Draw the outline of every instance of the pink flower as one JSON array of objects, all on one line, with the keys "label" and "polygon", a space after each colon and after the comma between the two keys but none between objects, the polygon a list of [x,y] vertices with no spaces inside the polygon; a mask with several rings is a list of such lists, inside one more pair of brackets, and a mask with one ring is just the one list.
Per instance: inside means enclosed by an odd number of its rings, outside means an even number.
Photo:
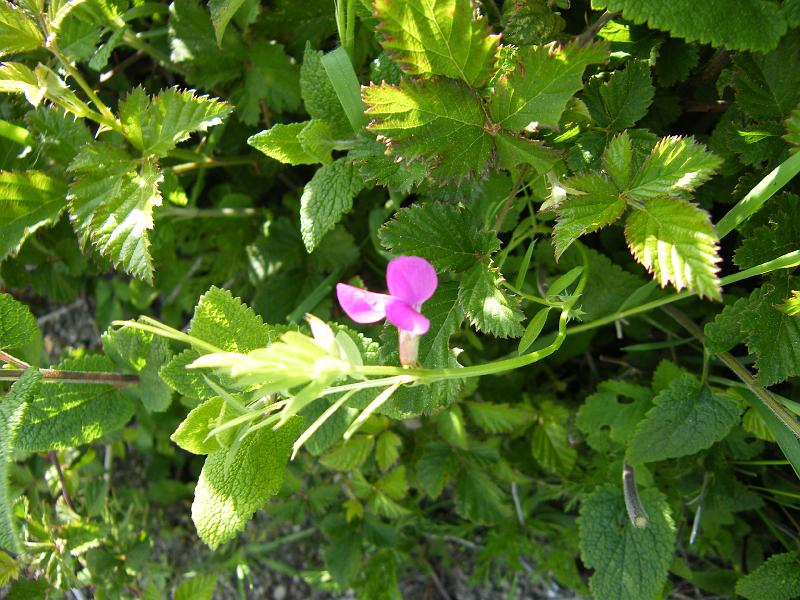
[{"label": "pink flower", "polygon": [[424,259],[416,256],[401,256],[390,261],[387,267],[386,277],[389,294],[376,293],[342,283],[337,284],[337,297],[342,308],[351,319],[358,323],[371,323],[386,319],[401,331],[414,336],[422,335],[428,331],[431,322],[420,312],[422,304],[432,296],[438,284],[436,272],[432,265]]}]

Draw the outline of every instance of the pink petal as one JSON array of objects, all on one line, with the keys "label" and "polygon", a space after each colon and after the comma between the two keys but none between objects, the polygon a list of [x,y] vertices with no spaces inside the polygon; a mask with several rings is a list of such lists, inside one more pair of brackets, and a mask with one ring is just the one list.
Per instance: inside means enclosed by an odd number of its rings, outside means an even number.
[{"label": "pink petal", "polygon": [[392,297],[387,295],[373,292],[338,282],[336,289],[338,301],[345,313],[354,321],[358,323],[371,323],[379,321],[386,317],[386,305],[392,301]]},{"label": "pink petal", "polygon": [[408,304],[400,300],[396,300],[386,305],[386,312],[387,320],[401,330],[417,335],[425,334],[429,329],[430,323],[428,319]]},{"label": "pink petal", "polygon": [[414,256],[401,256],[390,261],[387,267],[387,285],[391,295],[404,301],[410,305],[419,307],[432,296],[436,289],[438,282],[436,271],[428,261],[422,258]]}]

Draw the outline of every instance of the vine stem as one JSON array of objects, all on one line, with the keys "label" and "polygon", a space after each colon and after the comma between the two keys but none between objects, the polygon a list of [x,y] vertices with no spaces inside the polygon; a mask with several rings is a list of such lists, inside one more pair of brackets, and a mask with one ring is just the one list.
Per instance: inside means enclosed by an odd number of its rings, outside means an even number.
[{"label": "vine stem", "polygon": [[[119,388],[139,384],[139,376],[135,375],[106,372],[74,371],[48,369],[38,369],[45,383],[67,383],[112,385]],[[27,369],[1,369],[0,374],[0,381],[17,381]]]},{"label": "vine stem", "polygon": [[588,46],[599,32],[608,22],[621,14],[621,12],[614,12],[607,10],[577,38],[577,44],[580,46]]},{"label": "vine stem", "polygon": [[60,484],[62,495],[67,506],[74,512],[75,508],[70,495],[68,491],[66,483],[57,454],[54,450],[48,450],[48,456],[50,461],[53,465],[56,471]]}]

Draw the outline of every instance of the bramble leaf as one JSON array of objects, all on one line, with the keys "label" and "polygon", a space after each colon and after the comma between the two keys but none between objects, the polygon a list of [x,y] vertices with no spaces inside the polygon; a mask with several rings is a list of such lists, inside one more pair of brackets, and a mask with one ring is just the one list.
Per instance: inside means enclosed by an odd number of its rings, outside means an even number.
[{"label": "bramble leaf", "polygon": [[157,95],[149,98],[141,87],[136,87],[120,104],[119,112],[124,135],[134,146],[145,154],[163,157],[179,143],[187,139],[192,132],[206,130],[210,127],[222,123],[222,119],[230,113],[231,107],[225,103],[207,96],[196,96],[193,90],[180,90],[174,87],[162,91]]},{"label": "bramble leaf", "polygon": [[501,288],[502,276],[496,269],[489,264],[479,262],[472,267],[464,274],[459,292],[459,303],[469,319],[471,324],[479,330],[501,338],[520,336],[524,332],[521,323],[525,316],[520,309],[518,299],[510,296]]},{"label": "bramble leaf", "polygon": [[[133,417],[134,409],[132,402],[114,386],[102,384],[49,383],[40,387],[31,401],[27,404],[18,429],[17,448],[29,452],[66,449],[89,443],[108,433],[122,428]],[[110,359],[97,355],[86,355],[80,358],[67,359],[54,368],[58,370],[67,370],[97,372],[113,372],[115,366]]]},{"label": "bramble leaf", "polygon": [[15,300],[10,294],[0,293],[0,349],[20,348],[35,340],[39,334],[37,322],[27,306]]},{"label": "bramble leaf", "polygon": [[438,75],[461,80],[474,87],[481,87],[490,77],[500,35],[490,35],[484,18],[476,15],[475,7],[470,0],[408,0],[400,2],[393,0],[376,0],[374,6],[376,15],[379,20],[378,31],[384,36],[380,43],[407,74],[421,76]]},{"label": "bramble leaf", "polygon": [[357,139],[355,147],[349,151],[347,157],[358,169],[365,181],[373,181],[404,194],[408,194],[412,189],[424,181],[427,175],[426,165],[420,161],[413,162],[409,164],[398,163],[386,155],[387,149],[385,145],[373,137],[361,134]]},{"label": "bramble leaf", "polygon": [[467,210],[453,205],[434,202],[414,204],[397,212],[392,220],[384,224],[379,231],[379,238],[382,244],[395,255],[415,255],[428,259],[438,270],[450,270],[461,272],[468,270],[483,257],[487,257],[499,250],[500,244],[495,233],[491,231],[478,229],[472,224],[472,217]]},{"label": "bramble leaf", "polygon": [[155,159],[134,160],[124,150],[105,144],[95,143],[86,147],[68,167],[76,177],[69,190],[70,217],[84,246],[90,239],[100,252],[128,272],[142,280],[152,283],[154,274],[148,232],[153,226],[153,209],[162,202],[159,186],[162,176]]},{"label": "bramble leaf", "polygon": [[88,116],[87,107],[75,94],[58,75],[46,66],[40,63],[32,70],[23,64],[15,62],[2,62],[0,66],[0,92],[23,94],[31,105],[37,107],[45,98],[51,101],[56,102],[66,110],[80,118]]},{"label": "bramble leaf", "polygon": [[786,69],[787,65],[795,63],[800,52],[800,35],[792,33],[785,37],[774,51],[767,54],[753,53],[741,53],[736,56],[735,63],[737,69],[734,81],[737,105],[747,114],[756,119],[785,119],[800,101],[800,74],[797,69]]},{"label": "bramble leaf", "polygon": [[0,58],[9,54],[13,54],[32,51],[42,46],[44,39],[42,34],[32,17],[19,7],[4,0],[0,3]]},{"label": "bramble leaf", "polygon": [[608,49],[605,45],[599,44],[586,47],[571,45],[557,51],[543,46],[526,47],[519,52],[514,70],[501,76],[496,84],[489,106],[492,119],[503,128],[512,131],[519,131],[534,123],[551,127],[555,127],[570,98],[582,87],[582,75],[588,64],[604,62],[608,57]]},{"label": "bramble leaf", "polygon": [[624,70],[612,72],[607,81],[592,79],[586,87],[583,99],[593,120],[602,128],[618,131],[632,127],[644,116],[653,100],[655,89],[651,82],[650,70],[645,62],[635,60],[628,63]]},{"label": "bramble leaf", "polygon": [[332,163],[325,165],[318,169],[311,180],[307,183],[301,196],[300,219],[302,238],[308,252],[314,251],[319,245],[326,234],[352,209],[353,200],[363,187],[363,181],[352,164],[343,159],[338,159]]},{"label": "bramble leaf", "polygon": [[[192,519],[202,540],[213,550],[221,544],[231,540],[242,531],[255,512],[280,490],[292,445],[302,429],[303,420],[295,416],[276,432],[269,427],[263,427],[244,438],[241,444],[213,452],[207,457],[196,486],[194,501],[192,505]],[[233,461],[227,454],[234,453]]]},{"label": "bramble leaf", "polygon": [[36,368],[28,368],[22,375],[11,387],[9,391],[0,402],[0,547],[8,552],[19,553],[19,541],[14,521],[13,506],[16,499],[11,497],[9,478],[9,468],[14,458],[14,454],[20,421],[27,405],[31,400],[42,379],[41,375]]},{"label": "bramble leaf", "polygon": [[776,258],[800,248],[800,197],[790,193],[784,193],[769,200],[765,206],[740,228],[744,239],[740,247],[736,250],[733,261],[742,269],[747,269]]},{"label": "bramble leaf", "polygon": [[509,517],[510,512],[509,508],[504,501],[504,493],[486,472],[474,468],[464,468],[459,473],[456,485],[456,512],[463,517],[475,523],[492,524]]},{"label": "bramble leaf", "polygon": [[[586,440],[590,447],[602,453],[606,453],[616,447],[625,445],[632,436],[636,426],[651,406],[652,393],[648,388],[619,381],[604,381],[598,387],[598,391],[587,397],[577,416],[576,424],[580,430],[587,434]],[[630,398],[633,402],[621,402],[619,397]]]},{"label": "bramble leaf", "polygon": [[633,178],[628,191],[632,199],[645,200],[692,191],[712,176],[714,172],[722,163],[721,159],[690,137],[669,136],[661,139]]},{"label": "bramble leaf", "polygon": [[475,93],[462,83],[443,79],[423,81],[404,81],[398,86],[372,84],[363,90],[363,98],[368,107],[365,112],[371,119],[367,129],[377,134],[388,147],[390,156],[405,162],[421,160],[428,164],[431,177],[440,180],[460,180],[478,177],[487,171],[493,159],[494,139],[485,129],[484,117],[480,101]]},{"label": "bramble leaf", "polygon": [[607,484],[598,488],[582,501],[578,523],[580,538],[581,559],[587,566],[596,569],[589,582],[594,597],[621,600],[640,600],[657,598],[666,580],[675,542],[675,527],[665,497],[656,489],[647,489],[641,495],[641,500],[649,518],[647,528],[634,528],[627,515],[622,492],[615,486]]},{"label": "bramble leaf", "polygon": [[646,21],[651,28],[667,31],[673,36],[735,50],[751,50],[759,52],[768,52],[774,48],[786,30],[786,21],[782,18],[779,6],[764,0],[738,0],[735,11],[730,11],[730,5],[725,2],[708,2],[700,5],[692,0],[673,0],[667,4],[657,0],[592,0],[592,8],[599,9],[605,8],[611,11],[622,11],[624,18],[639,24]]},{"label": "bramble leaf", "polygon": [[617,221],[627,207],[625,199],[620,197],[619,190],[607,176],[599,173],[590,173],[583,175],[578,175],[565,182],[566,186],[580,193],[580,195],[572,194],[557,207],[557,222],[553,230],[553,241],[555,248],[555,255],[557,260],[571,244],[582,235],[596,231]]},{"label": "bramble leaf", "polygon": [[756,569],[738,580],[736,584],[736,593],[749,600],[791,600],[800,596],[800,559],[797,552],[787,552],[785,553],[772,555]]},{"label": "bramble leaf", "polygon": [[721,260],[718,253],[718,238],[707,213],[695,205],[677,199],[653,198],[628,217],[625,229],[625,237],[636,260],[651,272],[662,287],[671,282],[678,291],[686,287],[702,296],[717,300],[721,299],[721,286],[717,274],[718,270],[717,263]]},{"label": "bramble leaf", "polygon": [[691,374],[684,374],[675,380],[653,399],[654,406],[637,426],[635,434],[628,444],[627,459],[633,464],[652,462],[693,454],[709,447],[724,438],[739,420],[741,409],[738,403],[730,397],[715,393]]},{"label": "bramble leaf", "polygon": [[66,186],[63,181],[39,171],[0,171],[0,261],[10,256],[16,256],[25,240],[39,228],[55,224],[66,205]]},{"label": "bramble leaf", "polygon": [[236,106],[242,121],[247,125],[255,126],[262,116],[262,103],[272,112],[297,111],[301,105],[300,72],[293,60],[288,55],[280,44],[258,41],[247,48],[248,64],[242,85],[231,93],[230,100]]},{"label": "bramble leaf", "polygon": [[230,21],[244,2],[244,0],[209,0],[208,5],[214,29],[217,45],[221,46],[225,30]]},{"label": "bramble leaf", "polygon": [[470,401],[464,403],[471,419],[478,427],[491,434],[500,434],[522,429],[533,423],[535,413],[525,404],[513,405],[502,403],[476,402]]}]

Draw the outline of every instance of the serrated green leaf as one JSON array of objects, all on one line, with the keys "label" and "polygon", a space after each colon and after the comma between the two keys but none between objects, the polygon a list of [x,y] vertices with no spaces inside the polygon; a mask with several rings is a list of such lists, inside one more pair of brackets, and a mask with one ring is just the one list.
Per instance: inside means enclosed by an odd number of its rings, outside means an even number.
[{"label": "serrated green leaf", "polygon": [[736,593],[744,597],[748,600],[791,600],[800,596],[800,559],[797,552],[789,552],[773,555],[755,570],[737,581],[736,586]]},{"label": "serrated green leaf", "polygon": [[592,0],[592,7],[596,9],[606,8],[611,11],[622,11],[624,18],[638,24],[646,21],[649,27],[669,32],[673,36],[735,50],[751,50],[759,52],[768,52],[774,48],[786,30],[786,22],[782,17],[778,6],[765,0],[738,0],[734,12],[727,2],[709,2],[699,5],[691,0],[673,0],[666,5],[658,0]]},{"label": "serrated green leaf", "polygon": [[249,63],[245,73],[243,84],[231,93],[230,100],[236,107],[242,121],[249,126],[256,126],[262,118],[262,103],[271,113],[278,113],[298,110],[301,105],[300,72],[294,61],[286,53],[281,44],[258,41],[248,46],[246,52]]},{"label": "serrated green leaf", "polygon": [[509,296],[501,287],[503,279],[501,274],[491,266],[481,263],[476,263],[463,277],[459,291],[459,303],[469,319],[471,324],[479,330],[501,338],[520,336],[523,332],[521,324],[524,316],[519,307],[519,301],[514,297]]},{"label": "serrated green leaf", "polygon": [[332,162],[331,153],[335,145],[332,132],[331,127],[326,121],[312,120],[305,124],[305,127],[298,133],[298,139],[303,149],[312,156],[317,157],[318,161],[324,164]]},{"label": "serrated green leaf", "polygon": [[331,125],[334,135],[345,135],[352,134],[352,129],[325,69],[322,64],[323,52],[312,49],[311,45],[307,43],[299,79],[301,94],[306,110],[312,119],[326,121]]},{"label": "serrated green leaf", "polygon": [[31,105],[37,107],[45,98],[56,103],[76,116],[82,118],[89,114],[85,103],[83,103],[58,75],[45,65],[39,63],[33,71],[22,63],[10,62],[2,62],[0,66],[0,92],[23,94]]},{"label": "serrated green leaf", "polygon": [[[17,446],[20,450],[31,452],[66,449],[89,443],[108,433],[122,428],[134,414],[134,407],[130,400],[112,385],[64,383],[50,383],[41,386],[33,399],[28,403],[18,429]],[[114,372],[114,365],[110,359],[96,355],[86,355],[80,358],[68,359],[53,368],[60,370],[67,370],[97,372]]]},{"label": "serrated green leaf", "polygon": [[631,60],[623,71],[613,71],[607,81],[593,79],[586,87],[583,99],[594,122],[602,128],[617,131],[632,127],[644,116],[653,100],[655,89],[651,82],[650,69],[644,61]]},{"label": "serrated green leaf", "polygon": [[668,195],[674,195],[693,190],[711,177],[715,171],[722,163],[721,159],[690,137],[686,138],[671,136],[660,140],[634,177],[628,190],[630,198],[642,201]]},{"label": "serrated green leaf", "polygon": [[[295,416],[275,432],[269,427],[263,427],[244,438],[240,445],[214,452],[208,455],[198,480],[192,510],[192,519],[202,540],[212,549],[232,539],[243,530],[255,512],[280,490],[292,445],[302,429],[303,420]],[[233,460],[229,460],[228,453],[234,453]]]},{"label": "serrated green leaf", "polygon": [[153,228],[153,210],[162,203],[159,187],[162,175],[154,159],[133,160],[124,150],[104,144],[95,143],[85,147],[68,168],[76,177],[69,190],[68,200],[70,204],[71,219],[84,246],[90,239],[100,252],[126,271],[140,279],[152,283],[154,271],[150,251],[150,242],[147,231]]},{"label": "serrated green leaf", "polygon": [[214,29],[217,45],[222,47],[222,40],[228,24],[239,9],[243,4],[245,0],[209,0],[208,5]]},{"label": "serrated green leaf", "polygon": [[773,198],[740,228],[743,239],[742,243],[734,255],[734,263],[744,270],[774,259],[800,248],[800,197],[790,193],[784,193]]},{"label": "serrated green leaf", "polygon": [[416,465],[417,479],[422,489],[430,498],[435,499],[439,497],[448,481],[454,476],[458,469],[459,464],[456,456],[448,445],[439,441],[433,441],[425,444],[421,455]]},{"label": "serrated green leaf", "polygon": [[20,571],[20,563],[13,557],[5,552],[0,555],[0,585],[6,586],[8,584],[19,577]]},{"label": "serrated green leaf", "polygon": [[352,164],[343,159],[338,159],[332,163],[324,166],[317,170],[310,182],[306,184],[301,198],[300,217],[302,238],[308,252],[314,251],[319,245],[324,236],[352,209],[353,200],[363,187],[363,182]]},{"label": "serrated green leaf", "polygon": [[39,171],[20,171],[14,172],[0,171],[0,261],[10,256],[16,256],[25,240],[39,228],[55,224],[66,205],[66,186],[63,181]]},{"label": "serrated green leaf", "polygon": [[446,410],[442,411],[437,417],[436,421],[438,431],[441,437],[450,444],[458,448],[465,450],[469,449],[469,442],[465,424],[463,414],[458,404],[454,404]]},{"label": "serrated green leaf", "polygon": [[627,219],[625,230],[626,239],[633,255],[652,274],[662,287],[671,282],[678,291],[684,288],[697,292],[700,296],[718,300],[722,298],[717,263],[721,260],[718,253],[718,238],[707,213],[693,204],[676,199],[652,198],[640,209],[633,212]]},{"label": "serrated green leaf", "polygon": [[514,405],[503,403],[474,402],[469,401],[464,403],[468,413],[475,425],[487,432],[493,434],[509,433],[515,430],[520,430],[533,423],[534,415],[531,409],[524,404]]},{"label": "serrated green leaf", "polygon": [[582,48],[574,44],[560,50],[555,50],[542,46],[533,46],[520,50],[514,70],[501,76],[495,86],[489,105],[491,117],[503,128],[512,131],[519,131],[534,123],[551,127],[555,127],[570,98],[582,87],[582,75],[588,64],[604,62],[609,57],[606,45],[593,45]]},{"label": "serrated green leaf", "polygon": [[107,330],[102,336],[103,349],[107,356],[113,360],[120,368],[137,373],[139,377],[139,390],[142,402],[146,409],[151,412],[163,412],[169,407],[171,400],[171,391],[167,384],[162,381],[159,375],[160,370],[171,357],[171,352],[165,339],[151,333],[129,327]]},{"label": "serrated green leaf", "polygon": [[632,141],[628,132],[624,131],[611,139],[603,152],[602,160],[603,168],[617,187],[620,189],[626,189],[630,186],[631,180],[638,165],[634,165],[636,157]]},{"label": "serrated green leaf", "polygon": [[534,429],[531,438],[531,452],[536,461],[546,470],[557,475],[563,476],[569,473],[575,465],[578,455],[577,449],[570,442],[566,422],[569,417],[569,413],[561,407],[548,403],[543,408],[544,415]]},{"label": "serrated green leaf", "polygon": [[472,223],[472,215],[465,209],[448,204],[429,202],[413,205],[398,211],[392,220],[383,225],[378,234],[381,244],[396,255],[415,255],[427,259],[437,269],[461,272],[469,270],[481,256],[488,256],[499,250],[500,243],[495,233],[488,230],[477,229]]},{"label": "serrated green leaf", "polygon": [[497,154],[497,160],[499,168],[514,171],[521,165],[530,165],[538,174],[544,174],[553,167],[558,157],[555,153],[539,143],[510,133],[502,130],[495,138]]},{"label": "serrated green leaf", "polygon": [[11,497],[11,492],[9,484],[9,468],[13,460],[15,451],[17,447],[16,441],[22,418],[26,407],[33,397],[42,379],[41,375],[36,368],[28,368],[12,386],[0,403],[0,547],[8,552],[19,553],[19,543],[13,508],[15,499]]},{"label": "serrated green leaf", "polygon": [[222,119],[230,113],[231,107],[225,103],[207,96],[196,96],[193,90],[180,90],[174,87],[162,91],[157,95],[149,98],[141,87],[137,87],[121,102],[119,110],[123,133],[134,146],[145,154],[163,157],[179,143],[187,139],[193,131],[206,131],[209,127],[222,123]]},{"label": "serrated green leaf", "polygon": [[743,298],[725,308],[714,321],[706,325],[707,346],[715,352],[727,351],[739,342],[745,342],[750,353],[756,356],[757,380],[761,386],[770,386],[800,374],[800,315],[790,315],[780,309],[793,290],[800,286],[797,278],[779,277],[754,290],[748,298]]},{"label": "serrated green leaf", "polygon": [[662,494],[654,489],[647,489],[641,495],[641,501],[648,515],[648,524],[646,528],[637,528],[632,525],[627,515],[622,492],[616,486],[606,485],[598,488],[582,501],[578,523],[582,561],[595,571],[590,580],[590,587],[595,598],[623,600],[649,600],[658,597],[666,580],[675,542],[675,528],[668,503]]},{"label": "serrated green leaf", "polygon": [[486,472],[473,468],[465,468],[460,471],[456,485],[456,500],[455,507],[458,514],[474,523],[492,525],[510,516],[511,512],[503,493],[496,483]]},{"label": "serrated green leaf", "polygon": [[[648,388],[619,381],[605,381],[598,386],[598,391],[587,397],[576,418],[576,426],[587,435],[586,440],[590,447],[602,453],[606,453],[616,447],[625,445],[633,435],[636,426],[651,406],[652,393]],[[632,402],[621,402],[620,397],[632,400]]]},{"label": "serrated green leaf", "polygon": [[617,221],[627,207],[625,199],[620,197],[619,190],[607,176],[597,173],[591,173],[584,175],[577,175],[564,184],[578,194],[572,194],[556,208],[557,221],[553,231],[553,240],[556,258],[560,258],[570,245],[582,235],[596,231]]},{"label": "serrated green leaf", "polygon": [[372,436],[362,435],[356,435],[351,438],[320,457],[319,461],[328,468],[340,471],[351,471],[358,468],[364,463],[371,453],[374,445],[374,440]]},{"label": "serrated green leaf", "polygon": [[229,291],[212,286],[199,300],[188,328],[188,334],[213,344],[227,352],[247,353],[258,348],[263,348],[278,338],[279,334],[273,327],[264,323],[262,318]]},{"label": "serrated green leaf", "polygon": [[204,402],[190,411],[186,417],[169,438],[184,450],[198,455],[210,454],[221,449],[219,442],[215,436],[208,437],[210,431],[218,425],[217,421],[226,401],[220,397],[214,397]]},{"label": "serrated green leaf", "polygon": [[183,582],[176,588],[173,600],[212,600],[219,575],[215,573],[209,574],[199,574]]},{"label": "serrated green leaf", "polygon": [[474,178],[486,173],[493,159],[494,138],[486,131],[482,106],[476,94],[463,83],[444,79],[422,81],[406,79],[398,86],[372,84],[363,90],[363,98],[368,107],[366,113],[371,119],[367,128],[378,136],[387,146],[390,156],[407,163],[421,160],[429,165],[431,178],[444,181]]},{"label": "serrated green leaf", "polygon": [[0,58],[9,54],[13,54],[32,51],[42,46],[44,38],[36,23],[28,13],[4,0],[0,4]]},{"label": "serrated green leaf", "polygon": [[375,13],[379,21],[378,30],[382,35],[381,45],[407,74],[421,76],[438,75],[461,80],[474,87],[481,87],[491,75],[495,54],[500,35],[490,35],[485,19],[478,15],[470,0],[410,0],[399,2],[395,0],[378,0],[374,3]]},{"label": "serrated green leaf", "polygon": [[787,65],[795,63],[800,47],[800,35],[794,32],[785,37],[774,51],[767,54],[753,53],[740,53],[735,57],[736,73],[734,81],[737,105],[750,116],[756,119],[785,119],[800,101],[800,75],[796,69],[786,69]]},{"label": "serrated green leaf", "polygon": [[214,390],[204,381],[202,371],[195,369],[186,368],[202,355],[194,349],[188,349],[174,356],[171,360],[160,369],[159,376],[166,384],[181,395],[198,400],[206,400],[212,398],[215,394]]},{"label": "serrated green leaf", "polygon": [[355,147],[350,150],[347,157],[357,168],[360,174],[365,181],[378,183],[392,190],[396,190],[404,195],[423,182],[427,175],[426,165],[419,160],[410,164],[399,163],[386,155],[387,147],[373,137],[365,135],[359,135],[356,141]]},{"label": "serrated green leaf", "polygon": [[782,312],[791,317],[798,316],[800,315],[800,291],[795,290],[791,292],[791,296],[782,304],[776,307]]},{"label": "serrated green leaf", "polygon": [[39,335],[39,330],[36,320],[27,306],[15,300],[10,294],[0,293],[0,349],[21,348],[35,340]]},{"label": "serrated green leaf", "polygon": [[320,121],[310,121],[288,124],[277,124],[268,130],[263,131],[248,138],[247,143],[269,157],[284,163],[292,165],[309,164],[316,164],[330,161],[330,148],[317,152],[318,146],[312,146],[300,140],[300,136],[307,127],[313,123],[324,123]]},{"label": "serrated green leaf", "polygon": [[670,387],[658,394],[653,400],[654,406],[637,426],[635,435],[629,442],[627,453],[628,460],[633,464],[652,462],[694,454],[709,447],[724,438],[739,420],[741,409],[736,401],[722,394],[715,393],[691,374],[685,374],[673,381]]},{"label": "serrated green leaf", "polygon": [[375,454],[378,465],[382,471],[386,471],[398,460],[403,443],[402,438],[394,432],[387,430],[380,434],[377,439],[375,450]]}]

